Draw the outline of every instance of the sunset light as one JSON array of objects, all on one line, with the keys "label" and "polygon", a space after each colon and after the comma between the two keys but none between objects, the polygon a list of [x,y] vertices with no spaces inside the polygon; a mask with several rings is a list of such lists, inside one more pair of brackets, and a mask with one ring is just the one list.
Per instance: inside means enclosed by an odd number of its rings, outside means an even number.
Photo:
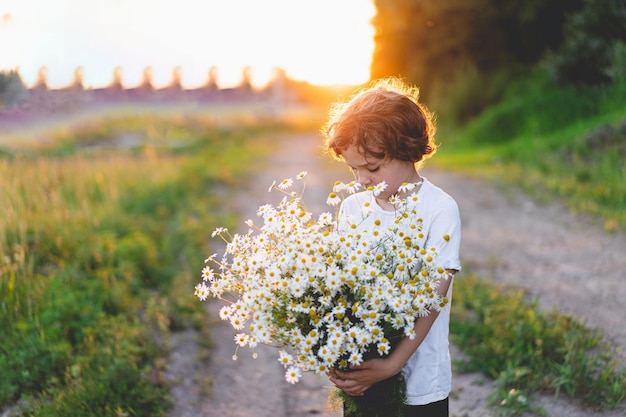
[{"label": "sunset light", "polygon": [[194,87],[206,83],[210,68],[217,67],[219,85],[225,87],[239,84],[244,67],[251,67],[253,85],[262,86],[271,78],[276,67],[284,69],[288,77],[320,85],[343,84],[359,84],[368,80],[373,48],[373,28],[369,22],[376,11],[370,0],[88,0],[4,0],[0,5],[0,70],[18,69],[26,85],[34,85],[40,68],[47,67],[48,85],[53,88],[71,84],[76,67],[82,67],[85,88],[110,85],[116,66],[123,68],[123,82],[127,87],[139,84],[145,67],[151,67],[155,86],[167,85],[171,81],[174,68],[181,67],[183,86]]}]

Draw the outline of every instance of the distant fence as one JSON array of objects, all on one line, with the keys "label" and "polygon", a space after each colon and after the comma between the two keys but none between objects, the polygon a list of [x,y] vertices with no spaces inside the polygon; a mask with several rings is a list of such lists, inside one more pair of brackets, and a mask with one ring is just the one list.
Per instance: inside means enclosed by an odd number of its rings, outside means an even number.
[{"label": "distant fence", "polygon": [[145,68],[143,80],[138,86],[127,88],[123,85],[120,72],[116,71],[112,82],[109,86],[101,88],[85,88],[82,79],[82,70],[77,67],[73,83],[66,87],[55,89],[47,87],[47,71],[44,66],[40,71],[38,80],[34,86],[27,89],[21,102],[9,108],[0,109],[0,130],[13,127],[36,120],[43,120],[51,117],[79,112],[84,110],[121,104],[158,104],[195,103],[199,105],[214,103],[266,103],[273,106],[281,106],[299,101],[297,91],[293,86],[293,82],[287,78],[283,72],[278,71],[276,77],[261,89],[253,88],[249,70],[244,70],[241,84],[231,88],[220,88],[214,75],[210,70],[208,83],[200,87],[189,89],[183,87],[180,70],[175,68],[171,84],[156,89],[152,82],[152,76],[150,67]]}]

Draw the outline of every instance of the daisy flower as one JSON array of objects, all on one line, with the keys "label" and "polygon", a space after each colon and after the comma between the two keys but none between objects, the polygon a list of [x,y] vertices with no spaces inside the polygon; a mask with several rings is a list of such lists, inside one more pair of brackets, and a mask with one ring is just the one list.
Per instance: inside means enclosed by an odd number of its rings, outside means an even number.
[{"label": "daisy flower", "polygon": [[279,352],[279,356],[278,360],[282,365],[286,367],[293,364],[294,360],[292,356],[284,350],[280,350]]},{"label": "daisy flower", "polygon": [[356,366],[360,365],[363,361],[363,356],[361,352],[357,351],[353,351],[350,355],[349,359],[349,363],[352,365]]},{"label": "daisy flower", "polygon": [[372,187],[372,191],[374,196],[376,197],[380,195],[387,187],[387,183],[384,181],[382,181],[382,182]]},{"label": "daisy flower", "polygon": [[340,181],[336,181],[333,186],[332,191],[336,193],[340,193],[346,190],[347,187],[344,183]]},{"label": "daisy flower", "polygon": [[231,315],[230,320],[231,326],[236,330],[242,330],[244,327],[244,322],[241,316],[234,314],[236,315]]},{"label": "daisy flower", "polygon": [[209,294],[209,290],[204,283],[205,282],[203,282],[195,286],[195,295],[202,301],[206,300]]},{"label": "daisy flower", "polygon": [[247,344],[250,336],[244,333],[238,333],[234,338],[236,344],[242,347],[246,346],[246,344]]},{"label": "daisy flower", "polygon": [[403,193],[412,191],[418,187],[422,184],[422,180],[419,181],[415,183],[408,183],[404,182],[398,189],[398,192]]},{"label": "daisy flower", "polygon": [[318,217],[318,224],[323,225],[321,226],[328,225],[329,225],[333,223],[333,218],[332,214],[328,212],[323,212],[325,213],[321,213]]},{"label": "daisy flower", "polygon": [[285,374],[286,381],[291,384],[295,384],[295,383],[299,382],[300,379],[302,375],[301,369],[295,366],[290,366],[287,370]]},{"label": "daisy flower", "polygon": [[346,186],[346,190],[349,194],[353,194],[360,190],[362,187],[362,185],[358,182],[354,181],[350,181]]},{"label": "daisy flower", "polygon": [[203,281],[212,281],[212,280],[214,276],[214,271],[209,267],[204,267],[202,270],[202,275]]},{"label": "daisy flower", "polygon": [[221,320],[227,320],[229,319],[231,314],[231,310],[230,306],[222,306],[219,312],[219,316]]},{"label": "daisy flower", "polygon": [[390,350],[391,350],[391,346],[388,340],[387,339],[383,339],[382,341],[378,343],[377,348],[378,352],[382,355],[380,356],[389,354]]},{"label": "daisy flower", "polygon": [[282,190],[286,190],[290,188],[293,184],[293,179],[291,178],[285,178],[287,179],[283,179],[277,186],[278,188]]},{"label": "daisy flower", "polygon": [[219,236],[227,232],[227,229],[223,227],[218,227],[213,231],[211,236],[214,237]]},{"label": "daisy flower", "polygon": [[332,191],[328,196],[327,201],[326,201],[328,205],[335,206],[337,206],[342,200],[339,196],[335,191]]},{"label": "daisy flower", "polygon": [[395,206],[399,205],[404,201],[396,194],[391,196],[390,196],[388,200],[389,203]]},{"label": "daisy flower", "polygon": [[364,216],[365,217],[366,217],[371,214],[374,210],[370,202],[369,201],[365,201],[367,202],[364,202],[361,208],[361,211]]}]

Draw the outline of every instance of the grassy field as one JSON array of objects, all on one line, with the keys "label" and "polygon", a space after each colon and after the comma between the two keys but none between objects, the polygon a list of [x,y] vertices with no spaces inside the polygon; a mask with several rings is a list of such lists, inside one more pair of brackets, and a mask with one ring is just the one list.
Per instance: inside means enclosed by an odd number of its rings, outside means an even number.
[{"label": "grassy field", "polygon": [[201,326],[201,306],[192,294],[215,226],[232,224],[235,219],[228,202],[229,191],[239,185],[287,127],[274,122],[251,124],[241,118],[216,124],[212,117],[144,114],[93,120],[76,126],[46,131],[48,141],[39,145],[32,142],[20,149],[6,148],[0,160],[0,311],[0,410],[17,403],[25,416],[163,416],[168,408],[168,386],[163,377],[168,334],[186,326]]},{"label": "grassy field", "polygon": [[511,87],[507,98],[463,125],[449,123],[442,114],[439,134],[443,145],[441,151],[433,161],[435,165],[496,181],[503,185],[520,187],[535,198],[546,201],[560,200],[576,212],[592,216],[609,232],[626,229],[626,85],[609,86],[604,89],[580,88],[556,89],[537,80],[531,80],[526,84]]},{"label": "grassy field", "polygon": [[[74,125],[42,129],[0,141],[0,326],[0,410],[13,406],[15,414],[27,416],[165,416],[170,396],[164,374],[168,335],[189,326],[202,327],[202,305],[192,296],[214,227],[234,225],[237,219],[227,203],[231,191],[244,183],[282,133],[296,129],[316,129],[317,116],[296,117],[289,125],[265,117],[137,112],[79,120]],[[467,369],[479,370],[496,379],[495,404],[508,400],[504,413],[513,416],[529,409],[519,399],[535,391],[548,389],[583,399],[589,404],[609,407],[623,400],[626,376],[611,359],[597,334],[566,317],[543,315],[515,289],[501,288],[490,282],[468,279],[459,281],[454,312],[458,341],[481,338],[480,350],[471,351]],[[625,224],[623,141],[603,139],[607,132],[618,132],[624,116],[617,98],[608,97],[601,115],[594,113],[571,124],[536,130],[510,130],[513,139],[506,141],[482,135],[497,132],[499,112],[508,116],[511,105],[492,110],[463,128],[442,126],[440,133],[444,146],[433,162],[446,167],[530,188],[541,188],[549,198],[564,198],[573,208],[594,214],[610,232]],[[537,349],[537,340],[551,348]],[[598,187],[598,195],[587,192]]]}]

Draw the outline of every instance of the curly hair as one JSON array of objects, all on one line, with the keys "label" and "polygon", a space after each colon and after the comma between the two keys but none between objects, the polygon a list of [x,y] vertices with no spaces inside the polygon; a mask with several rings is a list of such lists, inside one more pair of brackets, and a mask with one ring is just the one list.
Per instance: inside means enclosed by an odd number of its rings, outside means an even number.
[{"label": "curly hair", "polygon": [[358,91],[348,101],[334,103],[331,107],[328,121],[322,129],[326,150],[333,158],[341,160],[343,151],[355,144],[365,157],[371,156],[378,159],[390,158],[419,164],[436,152],[437,148],[434,138],[435,130],[434,115],[419,100],[419,90],[397,78],[386,78],[373,81],[368,87]]}]

